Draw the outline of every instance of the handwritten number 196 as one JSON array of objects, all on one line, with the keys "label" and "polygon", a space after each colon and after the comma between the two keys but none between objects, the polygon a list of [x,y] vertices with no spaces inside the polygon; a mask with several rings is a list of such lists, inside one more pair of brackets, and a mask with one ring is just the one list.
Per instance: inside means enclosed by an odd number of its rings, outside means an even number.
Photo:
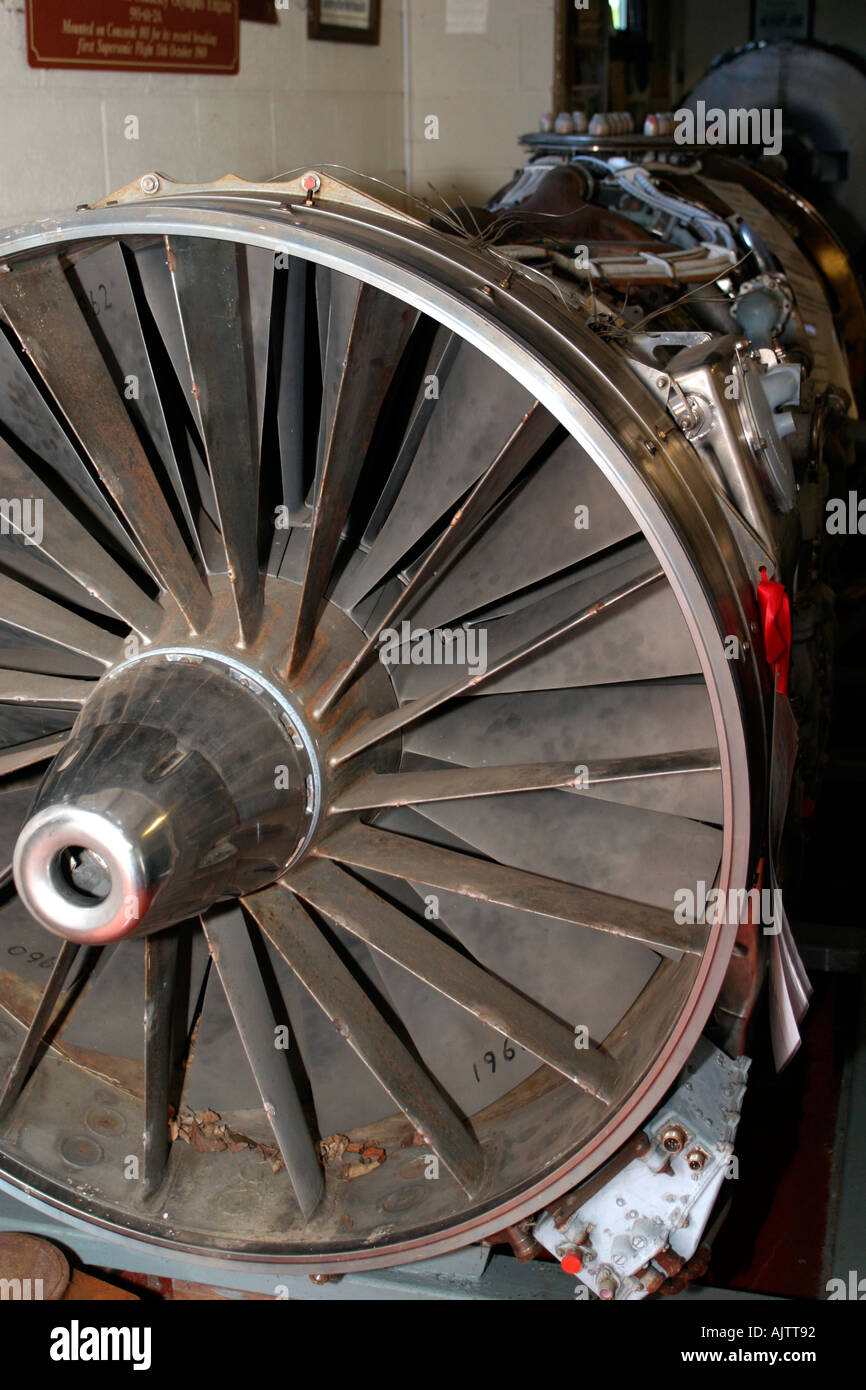
[{"label": "handwritten number 196", "polygon": [[[516,1050],[506,1037],[503,1043],[502,1052],[502,1056],[505,1061],[510,1061],[514,1059],[516,1055]],[[497,1058],[493,1050],[488,1050],[483,1056],[482,1061],[488,1065],[491,1074],[494,1074],[496,1070]],[[473,1063],[473,1071],[475,1076],[476,1082],[480,1083],[481,1078],[478,1069],[478,1064]]]}]

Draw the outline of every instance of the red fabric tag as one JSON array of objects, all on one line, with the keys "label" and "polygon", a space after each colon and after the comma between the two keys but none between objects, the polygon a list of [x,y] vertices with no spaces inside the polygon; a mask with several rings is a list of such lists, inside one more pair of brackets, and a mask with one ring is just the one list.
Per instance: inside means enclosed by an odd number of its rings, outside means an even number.
[{"label": "red fabric tag", "polygon": [[766,567],[760,566],[760,572],[762,577],[756,590],[761,617],[766,658],[775,671],[777,678],[777,692],[787,696],[791,641],[790,603],[783,584],[767,577]]}]

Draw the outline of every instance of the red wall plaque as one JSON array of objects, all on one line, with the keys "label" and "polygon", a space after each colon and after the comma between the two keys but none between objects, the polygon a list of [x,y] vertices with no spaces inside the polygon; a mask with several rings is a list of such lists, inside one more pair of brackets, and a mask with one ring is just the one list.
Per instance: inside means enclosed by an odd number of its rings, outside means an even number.
[{"label": "red wall plaque", "polygon": [[239,71],[239,0],[27,0],[28,61],[33,67],[93,68],[233,74]]}]

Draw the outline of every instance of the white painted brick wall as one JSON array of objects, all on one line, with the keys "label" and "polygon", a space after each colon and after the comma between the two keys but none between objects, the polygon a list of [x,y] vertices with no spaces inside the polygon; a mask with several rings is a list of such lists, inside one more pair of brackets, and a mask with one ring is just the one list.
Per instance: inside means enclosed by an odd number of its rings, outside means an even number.
[{"label": "white painted brick wall", "polygon": [[[377,48],[307,41],[305,13],[296,0],[277,25],[241,24],[241,70],[236,77],[31,69],[27,63],[23,0],[0,0],[0,225],[99,199],[142,173],[154,169],[187,181],[210,180],[230,171],[251,179],[270,177],[298,166],[327,161],[345,163],[403,186],[403,55],[402,20],[398,0],[384,0],[381,43]],[[140,139],[124,138],[124,117],[138,116]]]},{"label": "white painted brick wall", "polygon": [[[409,0],[411,18],[409,65],[412,192],[432,198],[427,183],[433,183],[449,203],[455,201],[454,184],[466,200],[484,201],[522,165],[526,156],[517,143],[519,135],[538,128],[540,114],[550,107],[553,72],[554,0],[489,0],[486,34],[450,34],[446,32],[446,0]],[[439,140],[425,138],[425,119],[429,114],[439,117]]]},{"label": "white painted brick wall", "polygon": [[[379,47],[309,42],[301,0],[294,0],[277,27],[246,23],[241,26],[241,70],[237,77],[32,69],[27,65],[23,0],[0,0],[0,226],[95,200],[153,169],[186,181],[211,180],[229,171],[254,180],[322,162],[338,163],[406,186],[406,110],[408,106],[413,191],[427,194],[430,180],[452,201],[455,182],[466,199],[487,198],[522,161],[516,137],[537,125],[539,114],[549,106],[553,39],[553,0],[491,0],[486,35],[448,35],[445,31],[446,0],[407,0],[409,101],[404,94],[403,0],[382,0],[382,33]],[[424,116],[439,115],[440,140],[424,140]],[[124,119],[132,114],[139,118],[139,140],[124,138]]]}]

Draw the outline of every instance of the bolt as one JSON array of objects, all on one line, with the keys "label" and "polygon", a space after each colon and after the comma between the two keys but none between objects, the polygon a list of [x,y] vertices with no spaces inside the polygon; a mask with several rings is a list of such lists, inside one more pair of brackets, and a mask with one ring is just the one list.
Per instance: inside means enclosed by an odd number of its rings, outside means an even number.
[{"label": "bolt", "polygon": [[667,378],[661,375],[656,382],[657,388],[662,389],[667,385]]},{"label": "bolt", "polygon": [[281,722],[289,735],[295,747],[299,748],[303,747],[302,741],[298,732],[293,724],[286,714],[280,715]]},{"label": "bolt", "polygon": [[303,176],[301,183],[303,188],[310,196],[320,190],[321,186],[321,178],[315,173],[311,171]]},{"label": "bolt", "polygon": [[598,1281],[598,1292],[599,1298],[605,1301],[609,1301],[614,1298],[618,1285],[617,1281],[611,1272],[607,1271],[601,1275]]},{"label": "bolt", "polygon": [[686,1135],[681,1126],[674,1125],[666,1129],[661,1136],[662,1147],[669,1153],[679,1153],[685,1145],[686,1139]]},{"label": "bolt", "polygon": [[142,192],[146,194],[153,194],[159,191],[160,183],[158,177],[154,174],[148,174],[141,177],[139,185]]}]

